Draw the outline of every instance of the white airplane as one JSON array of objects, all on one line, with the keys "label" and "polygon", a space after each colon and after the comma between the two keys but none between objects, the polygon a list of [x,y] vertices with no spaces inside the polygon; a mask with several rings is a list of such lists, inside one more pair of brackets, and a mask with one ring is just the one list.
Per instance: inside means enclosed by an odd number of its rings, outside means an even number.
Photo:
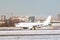
[{"label": "white airplane", "polygon": [[47,16],[49,17],[46,19],[47,20],[42,23],[18,23],[14,26],[19,27],[28,27],[30,29],[33,27],[39,26],[43,27],[41,26],[46,26],[50,24],[51,18],[51,16]]}]

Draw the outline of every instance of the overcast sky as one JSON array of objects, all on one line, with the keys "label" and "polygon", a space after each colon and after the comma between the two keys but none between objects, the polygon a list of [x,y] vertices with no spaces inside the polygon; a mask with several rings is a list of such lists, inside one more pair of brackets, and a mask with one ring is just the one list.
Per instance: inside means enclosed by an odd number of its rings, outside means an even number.
[{"label": "overcast sky", "polygon": [[16,16],[14,15],[19,16],[42,16],[55,15],[59,13],[60,13],[60,0],[0,0],[0,15],[12,16]]}]

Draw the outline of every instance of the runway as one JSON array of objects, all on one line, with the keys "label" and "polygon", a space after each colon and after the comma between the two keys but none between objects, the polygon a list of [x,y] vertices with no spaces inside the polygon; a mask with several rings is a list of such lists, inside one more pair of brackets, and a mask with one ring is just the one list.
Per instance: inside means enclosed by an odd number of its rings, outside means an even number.
[{"label": "runway", "polygon": [[5,35],[10,36],[17,36],[20,35],[18,36],[30,35],[60,35],[60,30],[8,30],[10,31],[4,30],[6,31],[0,31],[0,36],[7,36]]}]

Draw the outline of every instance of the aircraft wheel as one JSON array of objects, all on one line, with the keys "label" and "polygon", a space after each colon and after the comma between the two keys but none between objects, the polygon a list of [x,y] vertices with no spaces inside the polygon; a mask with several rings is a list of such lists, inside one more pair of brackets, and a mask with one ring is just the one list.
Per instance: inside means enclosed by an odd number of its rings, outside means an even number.
[{"label": "aircraft wheel", "polygon": [[33,28],[30,29],[32,30],[37,30],[37,27],[33,27]]}]

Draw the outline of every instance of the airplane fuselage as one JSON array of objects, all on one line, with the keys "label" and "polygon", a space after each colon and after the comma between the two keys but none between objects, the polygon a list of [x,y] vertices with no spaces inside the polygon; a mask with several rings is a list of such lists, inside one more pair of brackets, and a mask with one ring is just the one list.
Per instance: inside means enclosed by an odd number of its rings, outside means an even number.
[{"label": "airplane fuselage", "polygon": [[28,27],[35,26],[39,26],[43,24],[44,23],[20,23],[16,24],[16,27]]}]

